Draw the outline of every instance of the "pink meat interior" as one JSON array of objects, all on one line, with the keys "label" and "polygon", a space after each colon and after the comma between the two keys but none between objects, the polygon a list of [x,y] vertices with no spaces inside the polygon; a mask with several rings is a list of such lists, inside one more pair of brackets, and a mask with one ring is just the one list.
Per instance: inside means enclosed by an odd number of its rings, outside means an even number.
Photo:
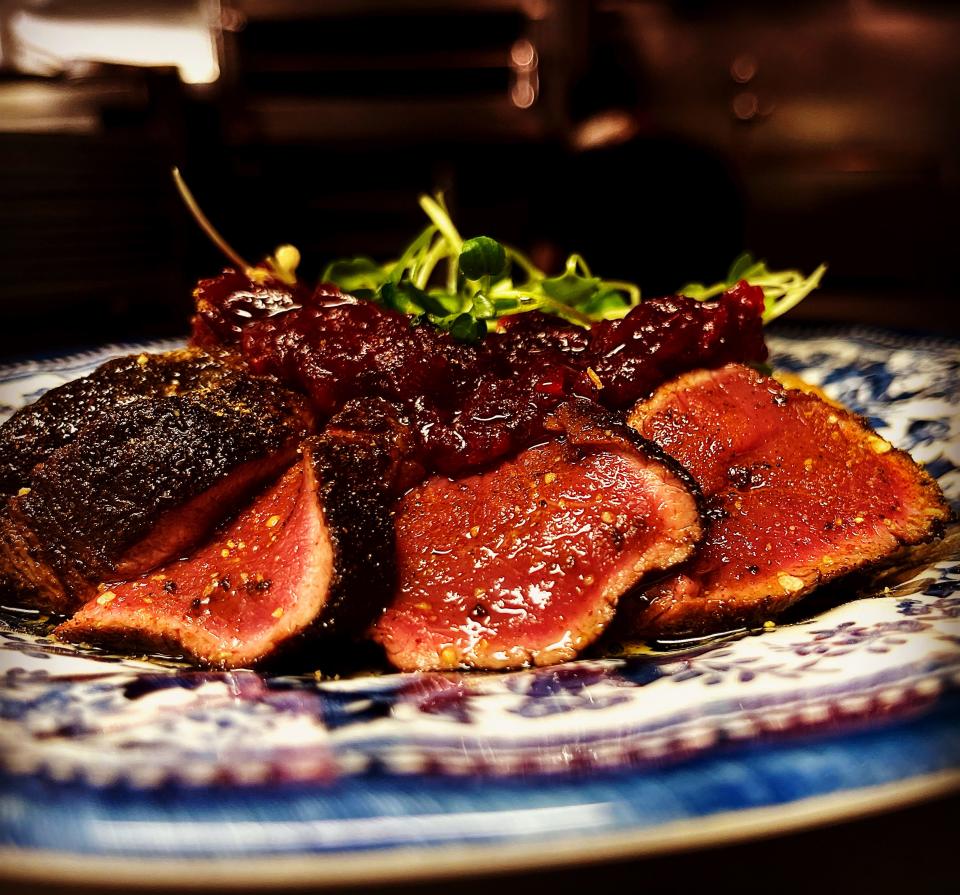
[{"label": "pink meat interior", "polygon": [[820,582],[887,555],[900,544],[928,538],[935,520],[945,518],[946,510],[935,484],[905,455],[865,427],[857,418],[813,395],[783,388],[780,384],[738,364],[717,371],[688,374],[658,391],[651,400],[635,408],[630,424],[685,465],[704,490],[714,518],[706,542],[675,578],[669,578],[647,595],[660,601],[650,611],[662,613],[659,624],[691,628],[711,626],[706,606],[693,610],[691,600],[707,598],[710,612],[747,617],[750,600],[762,601],[773,611],[784,607]]},{"label": "pink meat interior", "polygon": [[654,563],[666,563],[683,538],[679,532],[699,534],[696,506],[688,491],[660,465],[627,453],[604,450],[582,451],[556,442],[532,448],[490,472],[455,481],[439,476],[407,493],[397,514],[398,596],[378,624],[375,634],[399,668],[508,667],[568,659],[598,635],[612,614],[617,596]]},{"label": "pink meat interior", "polygon": [[301,461],[242,513],[217,539],[196,551],[191,557],[173,562],[133,580],[100,587],[99,593],[57,631],[64,638],[97,642],[122,640],[167,649],[180,649],[205,663],[231,667],[258,659],[310,622],[323,607],[332,570],[332,550],[315,493],[316,485],[310,465]]}]

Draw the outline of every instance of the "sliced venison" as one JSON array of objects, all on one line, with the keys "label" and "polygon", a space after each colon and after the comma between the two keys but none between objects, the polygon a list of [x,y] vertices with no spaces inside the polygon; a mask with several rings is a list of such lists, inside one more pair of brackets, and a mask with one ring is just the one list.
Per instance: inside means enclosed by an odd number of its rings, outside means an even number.
[{"label": "sliced venison", "polygon": [[36,401],[18,411],[0,427],[0,494],[13,494],[27,485],[31,470],[57,449],[73,440],[85,425],[101,413],[131,402],[149,398],[168,397],[229,386],[245,375],[236,359],[226,355],[213,355],[199,349],[189,348],[158,354],[144,353],[117,358],[103,364],[90,374],[49,390]]},{"label": "sliced venison", "polygon": [[329,635],[350,636],[364,631],[382,609],[393,583],[392,522],[385,483],[390,461],[376,441],[325,435],[304,441],[301,459],[209,543],[187,558],[169,563],[142,577],[121,583],[100,585],[99,593],[56,631],[62,639],[182,654],[201,664],[229,668],[252,664],[294,643],[322,642]]},{"label": "sliced venison", "polygon": [[651,637],[702,633],[768,621],[825,581],[888,558],[900,546],[932,539],[950,514],[937,485],[905,452],[893,448],[861,419],[811,393],[791,389],[747,367],[735,364],[713,371],[697,371],[679,377],[636,406],[629,417],[630,425],[680,461],[700,483],[710,523],[706,540],[696,555],[660,582],[636,592],[621,602],[613,632],[621,637]]},{"label": "sliced venison", "polygon": [[499,669],[550,664],[570,659],[600,635],[613,614],[619,595],[652,571],[665,569],[688,558],[702,534],[696,499],[684,472],[617,423],[578,404],[561,407],[555,425],[563,433],[484,473],[454,480],[439,475],[412,489],[400,502],[396,519],[398,585],[393,603],[374,626],[373,637],[385,647],[389,660],[401,670],[471,668]]},{"label": "sliced venison", "polygon": [[67,613],[84,601],[98,581],[134,576],[196,544],[245,497],[293,462],[299,443],[309,431],[311,420],[303,399],[267,379],[241,377],[220,388],[134,401],[99,413],[68,443],[56,449],[31,472],[27,485],[0,510],[0,583],[22,603]]}]

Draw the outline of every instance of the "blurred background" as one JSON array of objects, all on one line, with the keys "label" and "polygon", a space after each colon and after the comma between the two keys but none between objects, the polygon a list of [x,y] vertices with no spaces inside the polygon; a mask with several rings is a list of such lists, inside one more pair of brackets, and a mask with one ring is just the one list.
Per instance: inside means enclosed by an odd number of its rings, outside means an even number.
[{"label": "blurred background", "polygon": [[824,289],[791,314],[791,320],[848,320],[935,332],[958,332],[956,276],[960,187],[960,4],[927,0],[864,0],[791,2],[684,0],[464,0],[0,0],[0,353],[8,357],[186,331],[194,280],[218,272],[224,261],[188,217],[172,186],[170,167],[179,164],[206,213],[244,256],[259,259],[283,241],[302,250],[305,275],[315,276],[331,256],[362,254],[391,258],[422,225],[416,194],[442,188],[465,235],[486,232],[526,248],[548,266],[575,249],[606,277],[635,279],[647,295],[670,292],[688,280],[717,280],[744,247],[779,267],[830,266]]}]

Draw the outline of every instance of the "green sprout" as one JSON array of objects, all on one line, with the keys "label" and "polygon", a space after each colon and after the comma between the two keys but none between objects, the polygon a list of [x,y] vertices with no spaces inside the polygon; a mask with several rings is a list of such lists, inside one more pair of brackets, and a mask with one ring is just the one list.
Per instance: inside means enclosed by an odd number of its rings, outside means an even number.
[{"label": "green sprout", "polygon": [[[466,342],[478,342],[487,332],[498,329],[500,318],[536,310],[587,328],[599,321],[621,319],[642,301],[637,284],[595,276],[581,255],[569,255],[560,274],[550,277],[517,249],[484,235],[464,240],[453,223],[442,194],[420,196],[419,203],[430,222],[395,261],[379,264],[369,257],[338,258],[327,265],[320,278],[357,297],[370,300],[409,316],[413,324],[429,323]],[[765,303],[762,322],[769,323],[797,305],[819,285],[827,267],[821,264],[809,277],[796,270],[771,271],[764,261],[755,261],[748,252],[736,258],[725,279],[711,285],[688,283],[678,293],[702,302],[716,297],[742,280],[763,290]],[[202,212],[176,168],[173,177],[187,207],[202,228],[236,266],[255,279],[270,277],[294,284],[300,256],[294,246],[284,245],[262,264],[253,268],[228,245]]]}]

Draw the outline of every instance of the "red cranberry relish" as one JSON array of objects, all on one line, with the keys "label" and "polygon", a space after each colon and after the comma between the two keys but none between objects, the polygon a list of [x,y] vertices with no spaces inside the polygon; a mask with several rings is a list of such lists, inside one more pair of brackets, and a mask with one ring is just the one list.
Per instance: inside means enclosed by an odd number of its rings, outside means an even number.
[{"label": "red cranberry relish", "polygon": [[763,292],[743,281],[713,301],[699,302],[682,296],[645,300],[621,320],[596,322],[589,331],[535,311],[504,318],[501,331],[489,334],[479,345],[466,344],[429,325],[412,326],[410,317],[368,301],[356,299],[325,283],[312,290],[271,280],[261,284],[229,269],[216,278],[201,281],[196,291],[197,311],[193,321],[193,344],[208,348],[219,346],[238,349],[254,372],[274,374],[308,394],[321,421],[355,397],[382,397],[399,406],[419,434],[418,459],[430,470],[453,474],[468,472],[530,445],[542,437],[544,417],[564,400],[576,396],[589,398],[612,408],[627,408],[670,378],[694,368],[719,366],[732,361],[761,362],[768,356],[762,333]]}]

